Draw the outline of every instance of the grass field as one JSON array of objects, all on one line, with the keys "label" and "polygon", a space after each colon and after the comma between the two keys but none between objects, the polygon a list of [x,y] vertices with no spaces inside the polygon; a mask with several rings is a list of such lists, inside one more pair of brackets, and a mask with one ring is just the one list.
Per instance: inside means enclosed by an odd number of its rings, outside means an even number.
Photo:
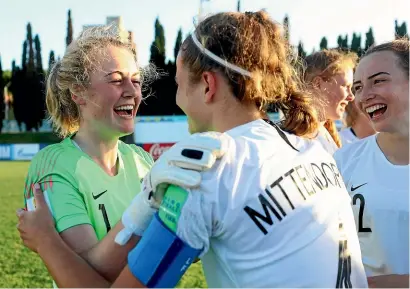
[{"label": "grass field", "polygon": [[[38,256],[23,246],[21,242],[16,228],[17,220],[15,213],[16,209],[23,206],[23,198],[22,194],[24,183],[24,179],[30,162],[0,162],[0,262],[0,288],[10,287],[27,288],[48,288],[52,287],[52,281],[45,267]],[[178,287],[183,288],[207,288],[200,263],[195,263],[185,274]]]}]

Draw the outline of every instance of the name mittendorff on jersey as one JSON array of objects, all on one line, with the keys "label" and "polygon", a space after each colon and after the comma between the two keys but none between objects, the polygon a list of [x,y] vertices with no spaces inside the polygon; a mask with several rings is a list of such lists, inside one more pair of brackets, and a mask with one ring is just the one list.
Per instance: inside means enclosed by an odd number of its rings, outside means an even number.
[{"label": "name mittendorff on jersey", "polygon": [[[277,179],[271,184],[265,188],[264,193],[260,193],[258,196],[260,206],[258,210],[245,205],[244,210],[265,236],[269,231],[263,226],[262,222],[268,225],[272,226],[274,222],[270,213],[273,213],[278,221],[280,222],[292,211],[299,206],[311,196],[330,187],[344,188],[344,184],[338,169],[334,163],[312,163],[305,165],[299,165],[293,168]],[[263,210],[263,214],[259,212]]]}]

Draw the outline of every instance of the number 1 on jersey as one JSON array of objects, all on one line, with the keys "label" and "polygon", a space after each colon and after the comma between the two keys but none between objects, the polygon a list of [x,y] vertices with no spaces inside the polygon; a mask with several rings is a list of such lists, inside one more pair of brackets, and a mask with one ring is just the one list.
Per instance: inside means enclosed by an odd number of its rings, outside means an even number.
[{"label": "number 1 on jersey", "polygon": [[109,222],[107,213],[105,207],[105,205],[103,204],[99,204],[99,210],[103,211],[102,212],[103,217],[105,225],[106,225],[107,233],[110,231],[111,227]]}]

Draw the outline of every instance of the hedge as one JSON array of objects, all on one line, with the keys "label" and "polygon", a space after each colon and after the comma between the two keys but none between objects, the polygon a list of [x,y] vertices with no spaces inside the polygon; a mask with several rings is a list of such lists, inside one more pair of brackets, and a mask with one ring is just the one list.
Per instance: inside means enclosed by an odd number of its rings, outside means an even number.
[{"label": "hedge", "polygon": [[42,143],[47,144],[60,142],[61,140],[56,134],[48,132],[34,132],[36,133],[31,132],[28,132],[24,133],[0,133],[0,144],[7,144],[30,143]]}]

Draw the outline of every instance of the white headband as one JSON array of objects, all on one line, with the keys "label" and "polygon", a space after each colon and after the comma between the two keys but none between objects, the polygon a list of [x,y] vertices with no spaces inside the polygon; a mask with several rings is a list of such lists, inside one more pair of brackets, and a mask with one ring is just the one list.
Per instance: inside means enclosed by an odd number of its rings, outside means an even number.
[{"label": "white headband", "polygon": [[233,64],[232,64],[216,55],[204,47],[198,40],[195,34],[195,32],[194,31],[191,35],[193,41],[200,51],[218,63],[224,66],[229,69],[234,71],[242,75],[246,76],[251,77],[251,73],[248,71],[237,66]]}]

